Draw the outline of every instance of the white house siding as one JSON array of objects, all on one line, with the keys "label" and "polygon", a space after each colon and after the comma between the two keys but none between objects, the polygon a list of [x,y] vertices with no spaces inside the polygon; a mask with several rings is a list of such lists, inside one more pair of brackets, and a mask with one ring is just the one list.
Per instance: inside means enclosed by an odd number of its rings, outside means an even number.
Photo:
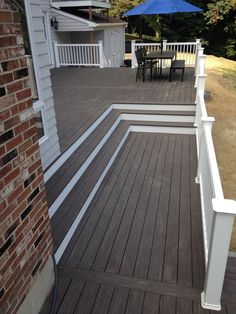
[{"label": "white house siding", "polygon": [[[120,61],[120,65],[124,64],[123,63],[125,51],[125,27],[123,26],[114,26],[110,27],[106,27],[104,30],[104,49],[106,56],[108,59],[112,58],[112,54],[114,53],[114,49],[119,52]],[[114,35],[115,40],[114,42],[112,38]],[[116,48],[115,46],[114,44],[116,44]],[[114,34],[117,33],[116,35]]]},{"label": "white house siding", "polygon": [[38,0],[26,0],[25,2],[26,6],[27,20],[29,27],[33,59],[36,66],[36,76],[39,94],[39,99],[42,106],[42,110],[44,117],[44,121],[46,136],[40,145],[40,150],[43,168],[47,167],[57,158],[60,153],[59,142],[57,132],[56,122],[53,97],[51,85],[50,72],[50,62],[45,32],[42,5],[41,7],[42,1]]},{"label": "white house siding", "polygon": [[[71,36],[71,43],[76,44],[89,44],[90,42],[90,32],[70,32]],[[102,30],[98,30],[100,31],[94,31],[93,33],[94,43],[98,43],[100,40],[104,41],[104,31]]]}]

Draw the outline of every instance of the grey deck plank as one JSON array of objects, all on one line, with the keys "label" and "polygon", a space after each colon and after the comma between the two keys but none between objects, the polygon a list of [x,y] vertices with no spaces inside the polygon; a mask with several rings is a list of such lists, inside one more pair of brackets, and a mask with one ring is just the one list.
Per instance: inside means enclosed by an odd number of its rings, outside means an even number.
[{"label": "grey deck plank", "polygon": [[[90,241],[83,257],[79,265],[79,267],[87,269],[91,267],[96,256],[98,250],[101,244],[102,239],[104,236],[107,226],[108,228],[113,224],[108,225],[111,219],[114,210],[120,214],[125,207],[128,199],[130,186],[132,187],[134,181],[136,177],[136,174],[139,168],[139,165],[142,159],[142,157],[148,142],[149,137],[146,133],[142,139],[140,147],[143,147],[143,154],[139,149],[139,154],[136,155],[137,158],[134,159],[133,167],[131,167],[131,171],[133,168],[133,172],[130,171],[128,174],[127,179],[121,189],[117,203],[111,198],[105,209],[104,214],[101,218],[100,222],[97,226],[93,235]],[[114,192],[114,196],[117,197],[117,192]],[[125,170],[129,172],[129,169]],[[118,184],[116,188],[119,188]],[[103,257],[105,261],[105,257],[103,256]],[[113,220],[116,222],[116,219]],[[108,243],[110,242],[105,242]]]},{"label": "grey deck plank", "polygon": [[[52,81],[52,85],[55,101],[55,107],[59,138],[61,150],[64,151],[87,129],[112,102],[141,102],[146,103],[151,102],[193,104],[195,99],[194,78],[194,74],[193,69],[187,68],[185,75],[184,82],[176,81],[169,83],[168,79],[164,80],[157,80],[150,82],[135,82],[135,69],[124,68],[116,69],[61,68],[51,70]],[[65,87],[62,90],[61,86]]]},{"label": "grey deck plank", "polygon": [[179,240],[178,271],[178,283],[181,285],[192,286],[192,258],[191,235],[191,223],[190,190],[190,177],[189,173],[190,169],[189,160],[189,136],[183,136],[182,158],[181,175],[180,205],[179,224]]},{"label": "grey deck plank", "polygon": [[163,272],[163,266],[165,249],[166,229],[168,214],[170,190],[172,174],[173,160],[174,156],[175,142],[176,138],[172,135],[169,135],[169,140],[166,158],[164,169],[162,186],[160,196],[156,221],[155,232],[153,241],[153,245],[151,258],[150,262],[148,278],[160,281],[162,280]]},{"label": "grey deck plank", "polygon": [[60,264],[61,265],[65,264],[69,259],[68,265],[70,265],[70,260],[78,260],[74,255],[77,250],[73,251],[80,235],[84,228],[88,220],[92,213],[94,214],[93,208],[94,208],[95,204],[97,208],[96,212],[97,216],[95,218],[93,215],[93,220],[90,220],[90,226],[95,225],[100,214],[98,209],[102,210],[104,206],[99,206],[97,202],[98,198],[99,198],[101,193],[104,192],[104,196],[103,203],[105,205],[108,198],[117,180],[120,176],[121,171],[123,168],[124,163],[129,163],[129,161],[133,159],[133,155],[137,151],[132,151],[130,156],[130,152],[133,146],[135,140],[137,140],[135,134],[131,134],[127,139],[126,145],[124,147],[118,155],[118,157],[115,161],[113,166],[109,171],[107,175],[104,179],[99,189],[86,212],[69,244],[67,249],[61,259]]},{"label": "grey deck plank", "polygon": [[77,242],[76,247],[80,247],[79,251],[75,248],[72,252],[70,257],[67,263],[68,266],[74,266],[78,265],[89,242],[97,225],[98,221],[99,221],[105,207],[109,208],[112,204],[115,197],[119,196],[119,190],[116,189],[121,189],[123,184],[126,179],[127,175],[127,170],[132,164],[137,152],[137,150],[140,144],[141,139],[137,139],[132,147],[129,155],[125,165],[118,173],[118,177],[113,176],[113,182],[111,182],[103,192],[101,196],[96,204],[96,210],[93,211],[93,214],[86,224],[83,234],[79,237]]},{"label": "grey deck plank", "polygon": [[[146,150],[145,154],[145,158],[143,160],[139,160],[139,164],[141,161],[140,167],[135,180],[134,184],[131,190],[128,186],[127,194],[129,195],[128,202],[126,206],[126,210],[124,215],[116,238],[107,264],[106,271],[113,273],[117,273],[119,272],[129,233],[132,222],[134,217],[139,195],[142,188],[144,177],[143,179],[143,174],[144,174],[148,165],[149,159],[151,152],[150,146],[154,144],[151,144]],[[141,156],[143,155],[144,151],[140,151],[139,154]]]},{"label": "grey deck plank", "polygon": [[125,310],[127,305],[129,293],[129,289],[125,288],[116,287],[115,289],[108,313],[111,314],[118,314],[125,313]]},{"label": "grey deck plank", "polygon": [[[176,314],[176,301],[177,301],[175,297],[169,296],[163,296],[162,294],[160,302],[160,307],[159,314],[167,314],[165,313],[172,314]],[[186,313],[181,313],[184,314]]]},{"label": "grey deck plank", "polygon": [[108,312],[113,295],[114,291],[114,286],[108,285],[101,285],[97,296],[96,301],[93,307],[92,314],[105,314]]},{"label": "grey deck plank", "polygon": [[141,314],[142,312],[144,296],[144,294],[145,293],[134,290],[130,290],[128,300],[127,307],[125,313],[128,314],[134,313],[135,314]]},{"label": "grey deck plank", "polygon": [[192,300],[189,300],[177,298],[176,314],[180,314],[187,313],[192,314],[193,310]]},{"label": "grey deck plank", "polygon": [[89,282],[85,284],[83,291],[75,309],[73,313],[83,314],[87,314],[91,312],[96,299],[99,288],[99,284],[95,283],[91,283]]},{"label": "grey deck plank", "polygon": [[163,178],[164,166],[167,152],[168,144],[168,135],[162,135],[162,139],[159,154],[157,154],[157,162],[153,181],[147,209],[147,213],[146,220],[144,226],[143,233],[140,245],[135,268],[134,276],[141,278],[147,278],[149,269],[149,265],[152,251],[153,240],[155,231],[155,226],[157,214],[157,210]]},{"label": "grey deck plank", "polygon": [[72,280],[68,289],[67,289],[65,297],[64,296],[63,301],[57,312],[59,314],[69,313],[73,313],[76,307],[76,306],[81,294],[82,294],[84,286],[85,286],[85,282],[82,281]]},{"label": "grey deck plank", "polygon": [[158,314],[159,312],[160,299],[160,295],[159,294],[149,293],[145,293],[143,308],[143,314]]},{"label": "grey deck plank", "polygon": [[178,255],[179,229],[179,214],[180,208],[179,204],[180,192],[180,177],[181,169],[182,147],[182,137],[178,136],[180,137],[176,137],[175,151],[174,154],[173,169],[171,185],[170,199],[168,216],[167,229],[167,233],[165,247],[164,267],[163,272],[163,282],[172,283],[177,283]]}]

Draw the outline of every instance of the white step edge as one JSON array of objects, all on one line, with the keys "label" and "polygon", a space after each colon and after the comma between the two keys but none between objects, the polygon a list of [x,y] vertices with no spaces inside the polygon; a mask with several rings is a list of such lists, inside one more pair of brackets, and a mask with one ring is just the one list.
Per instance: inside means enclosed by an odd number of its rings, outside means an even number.
[{"label": "white step edge", "polygon": [[118,117],[118,118],[99,143],[91,153],[87,159],[85,161],[62,191],[58,196],[50,207],[49,210],[49,216],[50,218],[54,215],[57,210],[61,205],[73,188],[80,178],[84,173],[94,159],[117,127],[121,120],[121,116]]},{"label": "white step edge", "polygon": [[191,105],[169,105],[147,104],[122,104],[116,103],[118,104],[113,104],[108,107],[103,113],[74,143],[58,158],[55,162],[44,174],[44,181],[47,182],[50,178],[64,163],[74,152],[88,137],[113,109],[134,110],[140,110],[153,111],[157,110],[172,111],[195,111],[197,106]]},{"label": "white step edge", "polygon": [[113,109],[122,110],[138,110],[153,111],[157,110],[169,111],[191,111],[195,112],[196,110],[196,106],[194,105],[168,105],[148,104],[121,104],[117,103],[112,105],[113,107]]},{"label": "white step edge", "polygon": [[195,128],[187,127],[168,127],[162,126],[144,126],[132,125],[130,126],[131,132],[136,132],[155,133],[159,133],[178,134],[187,134],[191,135],[192,134],[196,135],[196,131]]},{"label": "white step edge", "polygon": [[81,220],[94,197],[102,182],[112,165],[115,159],[122,147],[128,136],[130,132],[130,126],[121,141],[104,170],[97,182],[80,211],[67,233],[65,237],[61,243],[55,254],[55,259],[57,264],[58,263],[63,254],[67,247]]},{"label": "white step edge", "polygon": [[122,120],[129,121],[141,121],[160,122],[187,122],[194,123],[195,119],[195,116],[191,116],[171,115],[154,115],[130,114],[131,113],[128,114],[122,113],[121,116],[122,116]]},{"label": "white step edge", "polygon": [[56,161],[44,174],[44,181],[47,182],[52,175],[61,167],[64,163],[87,138],[106,117],[111,111],[112,110],[112,106],[110,106],[107,110],[103,112],[103,113],[87,130],[70,146]]}]

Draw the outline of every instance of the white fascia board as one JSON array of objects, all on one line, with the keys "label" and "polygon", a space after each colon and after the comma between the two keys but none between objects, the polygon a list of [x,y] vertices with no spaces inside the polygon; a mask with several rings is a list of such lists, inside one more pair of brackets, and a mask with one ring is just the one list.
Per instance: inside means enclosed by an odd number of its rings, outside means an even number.
[{"label": "white fascia board", "polygon": [[97,25],[97,24],[93,22],[88,20],[74,15],[69,13],[67,13],[63,11],[55,9],[52,9],[51,11],[52,13],[61,15],[77,21],[84,23],[88,25],[88,27],[96,27]]},{"label": "white fascia board", "polygon": [[91,6],[101,8],[110,8],[111,6],[112,5],[108,2],[102,1],[86,0],[78,1],[74,0],[76,1],[54,1],[52,2],[53,6],[60,8],[67,7],[84,7]]},{"label": "white fascia board", "polygon": [[102,28],[103,29],[107,27],[125,26],[123,27],[125,27],[129,24],[125,22],[121,22],[119,23],[102,23],[96,24],[96,29]]}]

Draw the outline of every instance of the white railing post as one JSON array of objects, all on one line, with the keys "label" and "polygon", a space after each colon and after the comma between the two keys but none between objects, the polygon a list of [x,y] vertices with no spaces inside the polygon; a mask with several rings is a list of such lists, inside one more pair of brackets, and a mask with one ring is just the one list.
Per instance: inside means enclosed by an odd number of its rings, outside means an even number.
[{"label": "white railing post", "polygon": [[205,74],[200,74],[202,75],[198,75],[198,78],[196,92],[196,97],[195,102],[198,107],[198,96],[203,96],[204,98],[205,87],[206,79],[207,75]]},{"label": "white railing post", "polygon": [[202,167],[204,162],[203,157],[203,144],[202,138],[205,128],[206,127],[210,127],[211,131],[212,129],[213,123],[215,122],[215,118],[206,116],[201,118],[202,127],[200,129],[198,124],[197,135],[198,154],[198,162],[197,175],[195,179],[195,182],[199,184],[200,183],[201,173]]},{"label": "white railing post", "polygon": [[135,40],[132,40],[131,43],[131,51],[132,65],[131,63],[133,69],[134,68],[136,67],[136,63],[135,48]]},{"label": "white railing post", "polygon": [[99,58],[100,68],[103,68],[104,67],[103,56],[103,41],[100,41],[98,42],[99,46]]},{"label": "white railing post", "polygon": [[[165,38],[163,41],[163,51],[166,51],[167,49],[167,41]],[[166,65],[168,61],[167,62],[164,58],[164,60],[161,60],[162,64],[162,67],[165,68],[166,68]]]},{"label": "white railing post", "polygon": [[[205,74],[203,73],[205,72],[201,73],[201,69],[205,69],[205,65],[203,66],[200,64],[206,61],[205,60],[206,57],[203,53],[204,53],[204,48],[199,48],[198,51],[197,55],[197,59],[195,73],[195,86],[193,87],[197,87],[198,83],[198,75],[201,74]],[[202,59],[203,54],[205,57],[203,58]]]},{"label": "white railing post", "polygon": [[196,39],[196,44],[195,59],[195,67],[194,65],[195,71],[195,77],[197,73],[197,71],[196,73],[197,69],[198,55],[199,48],[201,48],[201,40],[200,39]]},{"label": "white railing post", "polygon": [[55,65],[56,67],[60,67],[59,55],[58,50],[58,45],[57,41],[53,41],[53,45],[55,58]]},{"label": "white railing post", "polygon": [[204,290],[201,295],[201,303],[203,308],[205,308],[219,311],[221,308],[220,302],[222,291],[227,261],[230,242],[234,219],[234,215],[236,214],[236,202],[232,200],[220,199],[212,199],[213,209],[213,215],[209,249],[208,256],[208,261],[206,271],[205,281],[204,286]]}]

